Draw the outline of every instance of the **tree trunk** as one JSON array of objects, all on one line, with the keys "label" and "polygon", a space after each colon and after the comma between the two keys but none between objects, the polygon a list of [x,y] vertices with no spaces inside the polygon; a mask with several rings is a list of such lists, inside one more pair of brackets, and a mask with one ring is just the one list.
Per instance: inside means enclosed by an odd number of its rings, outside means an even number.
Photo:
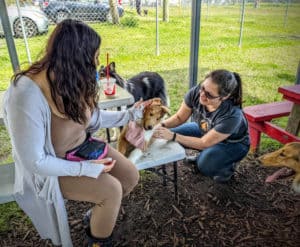
[{"label": "tree trunk", "polygon": [[300,61],[299,61],[296,75],[296,84],[300,84]]},{"label": "tree trunk", "polygon": [[163,21],[165,22],[169,22],[169,0],[163,0]]},{"label": "tree trunk", "polygon": [[119,24],[120,22],[117,6],[117,2],[114,0],[109,0],[110,9],[110,13],[112,18],[112,23],[115,24]]},{"label": "tree trunk", "polygon": [[136,8],[136,12],[137,10],[138,15],[141,15],[141,0],[136,0],[135,2]]}]

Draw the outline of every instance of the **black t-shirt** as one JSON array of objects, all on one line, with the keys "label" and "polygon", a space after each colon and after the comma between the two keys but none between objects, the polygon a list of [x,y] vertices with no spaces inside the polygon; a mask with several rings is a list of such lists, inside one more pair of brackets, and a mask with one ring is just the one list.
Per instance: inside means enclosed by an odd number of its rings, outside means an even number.
[{"label": "black t-shirt", "polygon": [[199,100],[200,94],[200,85],[197,85],[189,90],[185,97],[185,104],[192,109],[193,118],[195,122],[197,122],[200,128],[205,133],[209,131],[210,129],[214,129],[218,132],[225,134],[230,134],[228,140],[238,140],[249,134],[248,133],[248,126],[247,121],[242,111],[238,106],[234,106],[232,100],[229,99],[222,102],[218,109],[212,112],[207,111],[205,107],[201,104]]}]

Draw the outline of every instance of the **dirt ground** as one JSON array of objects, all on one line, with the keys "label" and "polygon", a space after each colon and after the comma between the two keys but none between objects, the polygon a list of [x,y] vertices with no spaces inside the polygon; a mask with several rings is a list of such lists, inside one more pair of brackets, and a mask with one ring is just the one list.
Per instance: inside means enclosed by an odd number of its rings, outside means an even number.
[{"label": "dirt ground", "polygon": [[[281,180],[271,184],[264,184],[265,177],[276,169],[262,167],[253,156],[249,155],[238,167],[233,181],[227,184],[217,184],[210,179],[198,174],[194,174],[190,165],[179,163],[178,185],[179,189],[179,201],[174,200],[174,190],[172,182],[163,187],[161,177],[149,172],[144,173],[139,184],[131,195],[124,199],[114,234],[114,246],[210,246],[215,247],[224,246],[271,247],[300,246],[300,195],[292,191],[291,186],[292,179]],[[41,240],[36,231],[31,225],[27,226],[12,218],[10,223],[13,230],[0,235],[0,246],[52,246],[49,241]],[[74,247],[85,246],[82,218],[85,212],[91,205],[87,203],[80,203],[68,201],[67,205]]]}]

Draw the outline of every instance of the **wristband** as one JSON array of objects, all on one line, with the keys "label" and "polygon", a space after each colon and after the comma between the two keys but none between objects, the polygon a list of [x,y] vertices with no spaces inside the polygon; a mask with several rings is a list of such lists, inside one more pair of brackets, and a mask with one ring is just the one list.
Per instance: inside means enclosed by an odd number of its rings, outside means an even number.
[{"label": "wristband", "polygon": [[176,135],[178,135],[174,132],[173,134],[172,141],[175,141],[176,139]]},{"label": "wristband", "polygon": [[162,127],[166,127],[165,123],[162,122],[161,125]]}]

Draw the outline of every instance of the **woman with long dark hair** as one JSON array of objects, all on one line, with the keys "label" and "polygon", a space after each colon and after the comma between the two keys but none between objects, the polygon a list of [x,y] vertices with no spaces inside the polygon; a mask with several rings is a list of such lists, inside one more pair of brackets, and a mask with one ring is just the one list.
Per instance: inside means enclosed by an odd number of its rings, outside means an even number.
[{"label": "woman with long dark hair", "polygon": [[[186,95],[180,109],[172,116],[155,129],[154,137],[176,141],[188,148],[199,150],[194,160],[188,160],[196,165],[196,169],[201,173],[212,178],[218,182],[225,182],[231,179],[235,169],[236,163],[245,157],[249,149],[249,144],[248,125],[242,110],[242,82],[239,74],[225,70],[215,70],[208,74],[202,83],[190,89]],[[193,117],[191,122],[186,122],[192,115]]]},{"label": "woman with long dark hair", "polygon": [[109,145],[106,157],[99,159],[91,160],[71,161],[66,159],[66,154],[86,141],[99,128],[108,128],[127,124],[129,120],[136,120],[142,116],[143,109],[149,102],[139,102],[127,111],[106,111],[98,109],[98,87],[96,79],[96,75],[101,38],[95,31],[82,22],[73,20],[66,20],[57,25],[49,39],[43,56],[28,68],[16,74],[13,78],[13,82],[7,91],[4,98],[4,114],[5,123],[11,138],[13,156],[15,163],[15,179],[14,194],[16,201],[30,218],[42,238],[50,238],[55,245],[72,246],[65,206],[64,199],[94,203],[91,214],[87,216],[88,221],[87,234],[89,246],[112,246],[111,236],[119,211],[122,198],[132,190],[138,182],[139,176],[137,169],[130,161]]}]

